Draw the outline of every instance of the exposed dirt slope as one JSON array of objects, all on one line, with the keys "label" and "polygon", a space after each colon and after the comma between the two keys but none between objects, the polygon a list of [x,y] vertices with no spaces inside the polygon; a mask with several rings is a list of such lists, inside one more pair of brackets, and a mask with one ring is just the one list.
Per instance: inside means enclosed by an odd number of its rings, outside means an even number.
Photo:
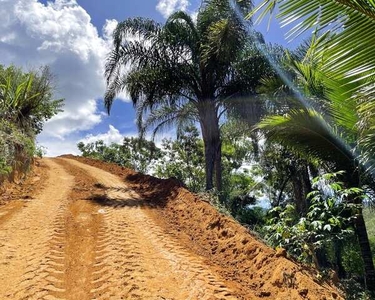
[{"label": "exposed dirt slope", "polygon": [[138,193],[148,206],[154,208],[148,212],[158,224],[162,228],[177,239],[187,248],[206,259],[206,264],[215,269],[227,281],[236,287],[238,298],[247,299],[256,299],[260,298],[277,299],[341,299],[338,290],[332,285],[327,282],[318,282],[315,271],[307,268],[284,257],[284,253],[278,253],[257,240],[251,233],[233,220],[220,214],[209,204],[187,191],[176,180],[162,180],[149,176],[140,174],[125,168],[95,160],[79,157],[68,156],[71,158],[120,176],[128,186]]},{"label": "exposed dirt slope", "polygon": [[69,158],[43,159],[31,179],[22,186],[23,193],[17,188],[6,194],[2,194],[2,199],[7,199],[7,203],[0,206],[0,299],[164,299],[341,299],[335,289],[326,284],[322,286],[312,280],[313,276],[296,264],[282,257],[277,257],[274,251],[256,240],[242,227],[230,219],[222,216],[207,203],[199,200],[172,180],[160,180],[109,164],[69,156]]},{"label": "exposed dirt slope", "polygon": [[100,253],[94,265],[97,269],[94,273],[98,275],[94,282],[99,284],[93,286],[92,292],[95,299],[115,299],[120,295],[127,299],[236,299],[233,292],[223,283],[221,278],[205,266],[201,258],[187,251],[160,229],[147,215],[142,208],[144,204],[141,198],[131,190],[116,176],[90,166],[74,161],[64,160],[64,162],[84,170],[87,174],[96,180],[98,186],[105,190],[105,194],[93,195],[92,199],[102,206],[101,211],[103,215],[103,225],[100,232],[100,241],[96,251]]},{"label": "exposed dirt slope", "polygon": [[0,224],[9,218],[29,201],[33,199],[34,196],[38,191],[42,187],[46,180],[46,168],[45,164],[41,164],[39,159],[37,159],[34,164],[35,167],[28,174],[27,178],[20,179],[15,182],[3,182],[0,186]]}]

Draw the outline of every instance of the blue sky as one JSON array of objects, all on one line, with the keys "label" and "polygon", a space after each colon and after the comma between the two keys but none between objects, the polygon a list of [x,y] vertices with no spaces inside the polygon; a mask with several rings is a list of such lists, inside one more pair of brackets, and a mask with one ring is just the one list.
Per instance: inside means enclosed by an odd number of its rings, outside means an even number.
[{"label": "blue sky", "polygon": [[[134,123],[134,111],[132,105],[124,95],[114,102],[110,116],[106,115],[103,108],[102,96],[105,89],[103,74],[103,63],[111,45],[111,33],[118,22],[130,17],[142,16],[164,22],[166,17],[175,10],[181,9],[193,14],[198,8],[201,1],[193,0],[139,0],[135,1],[117,0],[57,0],[53,1],[39,0],[2,0],[0,10],[0,64],[8,65],[13,64],[22,66],[26,69],[36,68],[42,65],[49,65],[56,76],[56,96],[65,98],[65,111],[47,123],[43,132],[38,138],[41,145],[47,147],[47,153],[52,156],[67,153],[78,153],[76,143],[81,140],[88,142],[100,138],[108,142],[120,142],[123,135],[137,135]],[[266,21],[254,28],[263,33],[267,42],[276,43],[293,48],[300,42],[294,40],[290,45],[284,40],[287,29],[280,29],[276,21],[271,24],[270,32],[266,32]]]}]

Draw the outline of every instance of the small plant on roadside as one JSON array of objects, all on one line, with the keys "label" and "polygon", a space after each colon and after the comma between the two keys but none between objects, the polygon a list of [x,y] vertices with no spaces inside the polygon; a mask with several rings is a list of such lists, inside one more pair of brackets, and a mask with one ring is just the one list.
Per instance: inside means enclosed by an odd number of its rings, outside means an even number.
[{"label": "small plant on roadside", "polygon": [[34,156],[41,158],[45,156],[47,152],[46,153],[46,149],[45,147],[41,145],[38,145],[35,147]]},{"label": "small plant on roadside", "polygon": [[374,299],[375,295],[369,291],[363,288],[363,286],[358,282],[352,278],[348,279],[341,280],[340,285],[341,289],[344,291],[346,300],[370,300]]},{"label": "small plant on roadside", "polygon": [[12,169],[12,167],[8,165],[4,158],[1,157],[0,160],[0,176],[9,175],[11,173]]}]

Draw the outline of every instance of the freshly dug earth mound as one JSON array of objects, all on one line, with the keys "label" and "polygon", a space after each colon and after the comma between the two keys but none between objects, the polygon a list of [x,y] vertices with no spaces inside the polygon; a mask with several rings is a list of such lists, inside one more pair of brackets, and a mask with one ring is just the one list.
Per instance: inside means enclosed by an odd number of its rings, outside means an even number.
[{"label": "freshly dug earth mound", "polygon": [[285,251],[275,251],[258,240],[246,229],[232,219],[222,215],[212,206],[191,193],[175,180],[163,180],[150,176],[137,173],[129,169],[96,160],[68,155],[64,157],[76,160],[120,176],[130,188],[134,189],[142,198],[147,200],[150,208],[149,212],[155,221],[167,232],[178,238],[184,245],[205,258],[208,265],[215,269],[227,280],[236,285],[236,289],[240,290],[243,299],[308,299],[315,300],[343,299],[336,287],[328,282],[319,282],[316,276],[316,271],[303,266],[286,258]]}]

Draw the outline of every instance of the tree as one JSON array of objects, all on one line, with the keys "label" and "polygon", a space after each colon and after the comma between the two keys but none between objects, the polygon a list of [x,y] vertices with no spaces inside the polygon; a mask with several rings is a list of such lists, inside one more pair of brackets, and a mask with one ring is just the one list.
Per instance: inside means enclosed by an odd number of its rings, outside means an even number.
[{"label": "tree", "polygon": [[248,56],[244,57],[243,50],[258,37],[252,39],[247,36],[248,23],[244,22],[241,14],[246,13],[251,7],[251,1],[237,1],[239,10],[232,6],[230,0],[204,0],[198,14],[196,24],[185,12],[177,12],[171,15],[163,26],[151,20],[142,18],[132,18],[119,23],[114,33],[113,49],[107,60],[106,67],[107,89],[105,97],[106,106],[109,111],[117,94],[125,89],[129,92],[137,111],[139,128],[141,133],[154,126],[154,133],[172,124],[183,124],[187,122],[199,122],[205,148],[206,190],[214,188],[213,180],[215,176],[217,190],[222,190],[222,181],[220,119],[231,105],[235,103],[232,99],[238,96],[251,93],[259,83],[256,76],[242,76],[241,66],[245,66]]},{"label": "tree", "polygon": [[177,140],[165,139],[163,141],[162,147],[164,154],[157,164],[155,170],[155,176],[162,178],[168,178],[175,177],[186,185],[191,192],[201,192],[204,188],[204,181],[205,177],[204,170],[204,148],[202,140],[199,137],[199,132],[195,126],[186,126],[178,135]]},{"label": "tree", "polygon": [[288,204],[283,209],[280,205],[269,212],[271,216],[266,227],[267,237],[274,246],[283,247],[300,259],[314,263],[317,269],[320,270],[320,263],[317,253],[323,248],[349,238],[353,232],[352,225],[361,206],[342,200],[348,197],[352,198],[363,197],[363,191],[357,188],[345,189],[341,182],[337,181],[337,177],[341,172],[337,173],[325,174],[322,176],[314,179],[313,187],[314,189],[308,196],[311,204],[305,217],[301,217],[296,211],[295,206]]},{"label": "tree", "polygon": [[228,117],[226,123],[221,126],[222,138],[223,173],[224,186],[222,192],[223,197],[222,198],[223,204],[231,211],[234,216],[249,205],[255,203],[256,199],[259,195],[258,183],[254,178],[246,166],[249,166],[254,158],[255,154],[253,142],[248,136],[248,129],[245,124],[234,118]]},{"label": "tree", "polygon": [[[361,146],[358,142],[359,131],[357,125],[360,121],[357,109],[356,87],[358,83],[343,77],[336,77],[326,73],[324,67],[327,57],[319,54],[322,39],[313,40],[304,58],[300,61],[289,57],[289,63],[295,75],[295,86],[288,87],[294,95],[298,94],[304,98],[303,104],[293,108],[283,115],[276,115],[265,118],[258,126],[265,134],[269,140],[277,141],[300,155],[305,155],[306,159],[312,159],[320,162],[321,167],[329,171],[335,171],[344,170],[346,175],[343,179],[346,184],[347,188],[362,188],[366,183],[373,187],[373,177],[366,171],[366,167],[359,162],[358,149],[361,150]],[[375,273],[369,241],[363,216],[361,210],[355,221],[355,228],[365,266],[366,281],[370,289],[375,289]],[[359,198],[350,198],[346,200],[361,205]],[[300,85],[303,89],[296,90]]]},{"label": "tree", "polygon": [[152,170],[156,162],[162,155],[162,151],[156,146],[154,142],[132,137],[124,137],[122,145],[113,143],[108,146],[101,140],[85,144],[82,141],[77,144],[78,149],[81,151],[83,156],[103,160],[103,161],[115,163],[121,166],[131,168],[139,172],[146,173]]},{"label": "tree", "polygon": [[369,171],[373,172],[375,168],[375,133],[374,129],[375,111],[375,87],[374,83],[375,67],[375,50],[373,46],[375,42],[375,34],[373,30],[375,23],[375,2],[363,0],[358,1],[342,0],[338,1],[330,0],[319,1],[315,0],[311,1],[305,0],[298,1],[292,0],[264,0],[248,15],[249,19],[256,13],[260,22],[269,12],[271,18],[274,11],[279,10],[278,16],[284,25],[290,25],[297,22],[288,34],[292,38],[306,31],[313,29],[320,40],[315,50],[315,56],[325,62],[319,65],[326,84],[329,80],[329,91],[339,91],[338,95],[345,102],[351,104],[347,108],[355,110],[359,117],[355,125],[357,131],[356,141],[360,148],[357,152],[358,158]]},{"label": "tree", "polygon": [[300,217],[301,216],[305,215],[309,206],[307,199],[307,195],[311,190],[311,184],[309,174],[313,165],[294,152],[292,152],[286,147],[278,143],[267,140],[261,148],[259,156],[257,167],[262,177],[267,190],[268,197],[271,201],[271,206],[275,207],[293,202]]}]

